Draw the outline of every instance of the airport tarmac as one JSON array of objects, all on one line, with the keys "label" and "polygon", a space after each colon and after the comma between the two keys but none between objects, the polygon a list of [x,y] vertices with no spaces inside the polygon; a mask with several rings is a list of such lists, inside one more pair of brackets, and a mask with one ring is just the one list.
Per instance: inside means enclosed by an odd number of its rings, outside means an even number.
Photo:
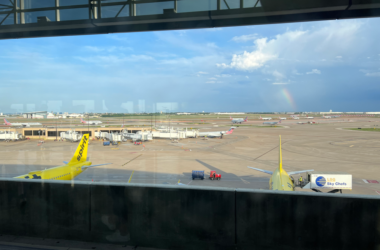
[{"label": "airport tarmac", "polygon": [[[270,175],[247,168],[249,166],[273,171],[278,165],[278,135],[282,135],[283,165],[285,170],[290,171],[313,169],[317,171],[342,171],[353,175],[353,189],[342,191],[347,194],[380,195],[380,183],[365,183],[363,179],[380,181],[379,160],[379,146],[380,133],[376,132],[347,130],[343,128],[369,128],[379,125],[379,118],[357,118],[355,119],[333,119],[319,120],[319,124],[297,124],[298,120],[290,120],[282,121],[281,127],[257,127],[263,121],[250,121],[242,126],[234,124],[237,128],[232,135],[225,136],[221,139],[212,139],[192,138],[181,140],[177,143],[173,143],[169,140],[156,140],[137,146],[129,142],[116,146],[103,146],[101,141],[91,141],[88,154],[93,164],[114,163],[110,165],[95,167],[86,171],[78,176],[74,181],[115,182],[127,182],[134,170],[131,183],[168,184],[177,184],[179,180],[183,184],[190,185],[261,189],[268,189]],[[2,160],[0,176],[9,178],[24,174],[34,170],[41,170],[61,165],[63,161],[71,160],[78,143],[48,141],[38,147],[38,141],[28,140],[16,142],[0,142],[0,155]],[[218,181],[204,180],[192,180],[191,175],[192,170],[204,170],[207,178],[211,170],[222,174],[222,180]],[[231,124],[227,121],[204,124],[193,125],[203,131],[212,131],[227,130]],[[188,124],[178,124],[183,127]],[[294,175],[296,180],[300,175]],[[314,192],[309,189],[304,192]]]}]

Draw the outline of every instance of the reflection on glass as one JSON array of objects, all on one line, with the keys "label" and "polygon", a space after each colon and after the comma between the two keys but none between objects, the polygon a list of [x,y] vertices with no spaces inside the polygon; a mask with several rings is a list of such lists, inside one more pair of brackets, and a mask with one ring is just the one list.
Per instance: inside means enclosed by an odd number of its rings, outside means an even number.
[{"label": "reflection on glass", "polygon": [[139,16],[148,15],[159,14],[163,14],[165,8],[166,9],[174,9],[174,2],[172,1],[167,1],[169,2],[150,3],[146,3],[136,4],[136,15]]}]

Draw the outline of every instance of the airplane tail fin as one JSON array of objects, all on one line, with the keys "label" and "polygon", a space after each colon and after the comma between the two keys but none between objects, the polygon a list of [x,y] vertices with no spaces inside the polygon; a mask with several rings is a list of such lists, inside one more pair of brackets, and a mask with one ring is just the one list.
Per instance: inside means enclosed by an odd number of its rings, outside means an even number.
[{"label": "airplane tail fin", "polygon": [[260,119],[262,119],[261,115],[260,114]]},{"label": "airplane tail fin", "polygon": [[87,159],[87,155],[89,139],[89,134],[84,134],[81,140],[73,157],[68,164],[74,164],[82,162],[85,162]]},{"label": "airplane tail fin", "polygon": [[246,117],[244,121],[246,121],[244,122],[248,121],[248,117]]},{"label": "airplane tail fin", "polygon": [[81,117],[81,123],[85,123],[85,122]]},{"label": "airplane tail fin", "polygon": [[4,118],[5,125],[11,125],[11,123]]},{"label": "airplane tail fin", "polygon": [[279,170],[282,170],[282,155],[281,140],[281,134],[279,137]]},{"label": "airplane tail fin", "polygon": [[233,127],[232,127],[225,133],[228,134],[232,134],[235,128]]},{"label": "airplane tail fin", "polygon": [[230,120],[234,120],[233,119],[230,115]]}]

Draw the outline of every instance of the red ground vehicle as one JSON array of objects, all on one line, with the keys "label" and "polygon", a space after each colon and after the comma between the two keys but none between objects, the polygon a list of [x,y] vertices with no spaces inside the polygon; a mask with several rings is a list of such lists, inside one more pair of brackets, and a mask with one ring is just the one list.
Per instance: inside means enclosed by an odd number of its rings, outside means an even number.
[{"label": "red ground vehicle", "polygon": [[216,174],[216,171],[211,171],[210,173],[210,177],[209,175],[210,180],[216,180],[214,179],[219,180],[221,179],[221,174]]}]

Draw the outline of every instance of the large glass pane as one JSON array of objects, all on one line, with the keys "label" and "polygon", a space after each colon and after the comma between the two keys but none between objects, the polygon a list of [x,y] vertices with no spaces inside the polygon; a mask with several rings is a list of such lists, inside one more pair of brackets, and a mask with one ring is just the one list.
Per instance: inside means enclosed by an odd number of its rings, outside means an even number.
[{"label": "large glass pane", "polygon": [[55,15],[55,11],[53,10],[49,11],[45,11],[29,12],[24,12],[23,14],[25,17],[25,23],[44,23],[52,21],[56,21]]},{"label": "large glass pane", "polygon": [[101,6],[102,10],[101,12],[102,18],[109,18],[122,17],[129,16],[129,5],[117,5],[115,6]]},{"label": "large glass pane", "polygon": [[13,13],[11,14],[0,14],[0,24],[3,25],[13,25],[14,23],[14,15]]},{"label": "large glass pane", "polygon": [[50,7],[54,7],[55,5],[55,0],[22,0],[24,3],[24,9],[44,8]]},{"label": "large glass pane", "polygon": [[163,14],[165,8],[166,9],[174,9],[174,4],[173,0],[168,2],[148,3],[136,4],[136,15],[139,16],[144,15]]},{"label": "large glass pane", "polygon": [[203,11],[216,10],[217,8],[217,0],[180,0],[182,1],[177,1],[177,12],[180,13],[190,12]]},{"label": "large glass pane", "polygon": [[13,2],[11,2],[8,0],[0,0],[0,12],[5,11],[12,10],[14,5],[13,6]]},{"label": "large glass pane", "polygon": [[260,0],[244,0],[243,4],[244,6],[244,8],[250,8],[255,7],[256,3]]},{"label": "large glass pane", "polygon": [[220,0],[221,2],[221,9],[235,9],[240,8],[240,0]]},{"label": "large glass pane", "polygon": [[60,10],[60,13],[61,21],[80,20],[85,19],[89,19],[89,12],[88,8],[79,8],[75,9],[64,9]]},{"label": "large glass pane", "polygon": [[84,5],[89,4],[89,1],[87,0],[59,0],[59,5],[62,6],[67,6]]}]

